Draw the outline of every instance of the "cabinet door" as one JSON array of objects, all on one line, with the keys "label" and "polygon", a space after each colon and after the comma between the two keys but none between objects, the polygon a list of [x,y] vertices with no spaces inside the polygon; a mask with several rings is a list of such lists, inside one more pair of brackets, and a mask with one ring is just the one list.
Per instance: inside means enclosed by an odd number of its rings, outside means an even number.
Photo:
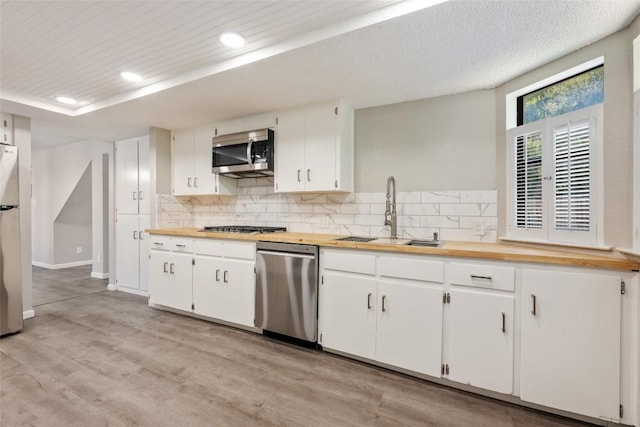
[{"label": "cabinet door", "polygon": [[194,151],[194,132],[191,130],[180,130],[172,132],[171,152],[172,152],[172,195],[193,195],[193,169],[194,165],[193,161]]},{"label": "cabinet door", "polygon": [[150,249],[149,238],[150,236],[143,230],[150,229],[150,215],[139,215],[139,231],[138,235],[139,247],[139,290],[148,291],[149,273],[149,260],[148,258]]},{"label": "cabinet door", "polygon": [[193,159],[194,163],[193,194],[218,194],[218,189],[216,183],[216,177],[212,171],[212,150],[213,126],[204,126],[195,129],[194,136],[194,148]]},{"label": "cabinet door", "polygon": [[303,110],[292,110],[278,114],[278,125],[275,137],[275,192],[298,192],[304,190],[304,172],[305,120],[304,122],[305,115]]},{"label": "cabinet door", "polygon": [[370,359],[375,359],[376,341],[376,279],[373,277],[343,274],[331,271],[323,272],[324,280],[320,290],[321,294],[322,343],[324,347]]},{"label": "cabinet door", "polygon": [[580,273],[533,270],[524,269],[522,273],[521,338],[521,396],[523,400],[596,418],[618,419],[620,396],[620,338],[621,322],[620,277]]},{"label": "cabinet door", "polygon": [[225,262],[225,268],[223,274],[223,285],[220,289],[220,318],[227,321],[247,326],[254,327],[255,295],[255,274],[254,272],[255,262],[251,261],[231,260],[227,259]]},{"label": "cabinet door", "polygon": [[116,225],[116,285],[133,289],[139,289],[139,241],[138,237],[139,233],[139,220],[138,215],[118,215]]},{"label": "cabinet door", "polygon": [[133,139],[116,142],[115,169],[116,191],[116,214],[138,214],[138,148],[137,139]]},{"label": "cabinet door", "polygon": [[144,214],[150,214],[150,147],[149,136],[138,139],[138,191],[139,213]]},{"label": "cabinet door", "polygon": [[513,294],[491,294],[483,291],[467,290],[452,290],[449,307],[448,332],[449,351],[447,363],[450,368],[449,379],[466,384],[510,395],[513,391],[514,298]]},{"label": "cabinet door", "polygon": [[221,288],[226,285],[223,281],[224,263],[223,258],[197,256],[195,258],[195,265],[193,268],[193,300],[195,313],[205,316],[215,318],[220,318],[221,310],[221,306],[225,304],[220,298]]},{"label": "cabinet door", "polygon": [[[160,252],[154,252],[151,256],[151,267],[157,271],[152,270],[150,273],[152,280],[150,288],[150,302],[185,311],[191,311],[192,301],[192,285],[193,269],[192,262],[193,256],[190,254],[180,254],[172,253],[164,255],[164,259],[156,254]],[[162,259],[159,261],[154,261],[155,256]],[[157,280],[159,275],[163,279]]]},{"label": "cabinet door", "polygon": [[441,286],[431,287],[423,283],[409,283],[381,280],[378,284],[377,331],[376,360],[385,363],[425,374],[440,377],[442,357],[442,317],[443,307]]},{"label": "cabinet door", "polygon": [[305,183],[305,191],[328,191],[335,190],[336,170],[336,134],[337,116],[335,112],[336,105],[330,104],[325,104],[311,107],[306,110],[305,123],[305,151],[304,155],[305,163],[304,177]]}]

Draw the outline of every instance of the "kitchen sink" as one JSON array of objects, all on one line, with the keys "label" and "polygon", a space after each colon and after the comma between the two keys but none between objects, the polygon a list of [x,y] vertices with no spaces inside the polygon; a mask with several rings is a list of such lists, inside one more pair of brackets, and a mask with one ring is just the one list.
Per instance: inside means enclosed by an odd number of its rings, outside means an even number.
[{"label": "kitchen sink", "polygon": [[443,242],[444,241],[436,240],[412,240],[407,244],[412,246],[433,247],[440,247]]}]

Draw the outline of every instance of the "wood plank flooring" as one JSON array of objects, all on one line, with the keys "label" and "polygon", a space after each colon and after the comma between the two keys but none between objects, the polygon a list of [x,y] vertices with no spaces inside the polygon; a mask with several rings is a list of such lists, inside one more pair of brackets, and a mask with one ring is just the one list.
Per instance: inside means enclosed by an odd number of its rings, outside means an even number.
[{"label": "wood plank flooring", "polygon": [[54,270],[37,267],[32,267],[33,279],[33,303],[34,307],[63,300],[106,290],[108,280],[98,279],[91,278],[91,266],[80,266],[70,268]]},{"label": "wood plank flooring", "polygon": [[276,342],[255,334],[149,308],[146,298],[118,292],[101,291],[36,307],[36,317],[26,321],[23,332],[0,339],[0,426],[356,426],[578,426],[584,424],[476,396],[325,353]]}]

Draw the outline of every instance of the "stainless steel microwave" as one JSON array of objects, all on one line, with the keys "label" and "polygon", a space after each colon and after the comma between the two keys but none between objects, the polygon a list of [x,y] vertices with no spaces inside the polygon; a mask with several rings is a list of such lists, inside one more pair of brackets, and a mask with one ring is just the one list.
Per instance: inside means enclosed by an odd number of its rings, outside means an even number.
[{"label": "stainless steel microwave", "polygon": [[212,158],[213,173],[219,174],[234,178],[272,176],[274,169],[274,131],[268,128],[213,137]]}]

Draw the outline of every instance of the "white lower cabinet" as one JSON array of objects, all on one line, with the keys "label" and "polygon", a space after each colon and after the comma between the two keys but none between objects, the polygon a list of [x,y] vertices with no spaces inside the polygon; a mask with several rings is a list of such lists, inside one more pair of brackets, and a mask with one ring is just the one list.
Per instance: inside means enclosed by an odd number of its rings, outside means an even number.
[{"label": "white lower cabinet", "polygon": [[194,313],[250,327],[254,326],[255,276],[254,270],[255,262],[243,260],[233,260],[200,256],[195,256],[193,284]]},{"label": "white lower cabinet", "polygon": [[572,272],[524,269],[522,273],[521,328],[521,398],[525,401],[597,418],[618,419],[620,400],[621,299],[620,287],[621,277],[614,274],[587,274]]},{"label": "white lower cabinet", "polygon": [[[442,283],[406,279],[418,277],[439,280],[442,276],[442,262],[432,263],[416,257],[379,257],[372,255],[364,255],[355,252],[323,250],[320,255],[323,263],[321,289],[321,330],[323,347],[365,358],[424,374],[440,376],[442,345]],[[403,265],[404,269],[384,268],[396,264],[394,260]],[[376,275],[376,264],[383,273]]]},{"label": "white lower cabinet", "polygon": [[150,303],[161,305],[185,311],[191,311],[192,299],[192,263],[193,255],[186,253],[177,253],[165,251],[156,251],[152,250],[150,254],[150,287],[149,291]]},{"label": "white lower cabinet", "polygon": [[442,353],[442,289],[419,282],[415,283],[380,280],[378,284],[378,298],[376,346],[376,360],[391,365],[433,376],[440,376]]},{"label": "white lower cabinet", "polygon": [[448,378],[454,381],[510,395],[513,391],[514,324],[514,294],[490,294],[485,291],[472,289],[466,290],[451,289],[448,307],[448,353],[447,364],[449,368]]},{"label": "white lower cabinet", "polygon": [[150,285],[150,303],[195,313],[204,316],[249,327],[254,327],[255,281],[255,244],[251,242],[227,242],[211,239],[194,239],[172,238],[164,236],[153,236],[151,247],[150,266],[151,270]]},{"label": "white lower cabinet", "polygon": [[148,263],[149,245],[149,236],[144,230],[150,228],[150,219],[149,215],[117,215],[116,226],[116,240],[117,244],[116,259],[116,283],[119,288],[125,288],[137,291],[147,291],[148,287],[148,279],[149,267]]}]

